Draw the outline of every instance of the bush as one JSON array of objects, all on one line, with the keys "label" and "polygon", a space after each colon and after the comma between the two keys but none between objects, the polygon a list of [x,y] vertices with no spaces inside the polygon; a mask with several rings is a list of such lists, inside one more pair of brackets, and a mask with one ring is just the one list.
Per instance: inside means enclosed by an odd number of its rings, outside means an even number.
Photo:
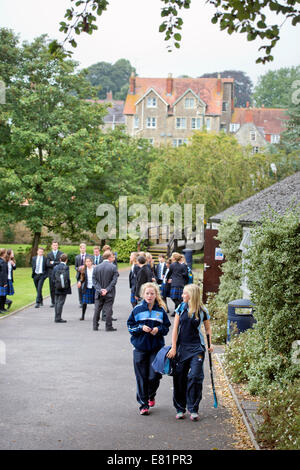
[{"label": "bush", "polygon": [[280,450],[298,450],[300,447],[300,436],[299,432],[300,426],[300,395],[299,391],[300,387],[300,380],[296,380],[293,384],[287,382],[283,389],[277,386],[273,386],[269,391],[267,397],[262,398],[259,406],[258,413],[263,417],[263,421],[259,426],[257,430],[257,438],[263,445]]},{"label": "bush", "polygon": [[300,260],[300,234],[298,214],[288,213],[280,216],[275,214],[264,218],[261,226],[256,228],[252,236],[252,244],[247,255],[248,285],[252,293],[251,299],[255,305],[255,317],[257,321],[254,330],[254,340],[247,347],[254,359],[250,365],[248,374],[250,390],[255,393],[265,393],[270,385],[275,382],[282,385],[287,382],[292,382],[299,377],[299,368],[292,361],[292,345],[300,336],[300,307],[299,303],[300,287],[300,274],[299,270]]},{"label": "bush", "polygon": [[227,305],[221,303],[217,301],[217,296],[214,294],[209,294],[207,303],[206,305],[208,309],[211,318],[212,330],[212,342],[215,344],[225,344],[227,336]]},{"label": "bush", "polygon": [[247,382],[248,378],[248,374],[250,366],[253,360],[253,352],[249,349],[250,337],[253,333],[253,329],[250,329],[240,334],[236,334],[234,330],[231,334],[230,342],[226,345],[224,357],[225,361],[225,368],[232,381],[236,383],[240,383]]},{"label": "bush", "polygon": [[118,261],[128,263],[129,261],[130,256],[131,252],[137,251],[137,247],[138,241],[130,238],[126,240],[119,239],[111,241],[110,245],[113,252],[117,252],[117,259]]},{"label": "bush", "polygon": [[242,297],[241,287],[242,279],[242,254],[239,248],[243,237],[243,230],[241,225],[238,221],[238,217],[231,216],[220,224],[217,239],[221,242],[220,246],[225,257],[226,261],[221,268],[223,273],[220,279],[219,291],[217,295],[217,302],[223,304],[228,304],[228,302]]}]

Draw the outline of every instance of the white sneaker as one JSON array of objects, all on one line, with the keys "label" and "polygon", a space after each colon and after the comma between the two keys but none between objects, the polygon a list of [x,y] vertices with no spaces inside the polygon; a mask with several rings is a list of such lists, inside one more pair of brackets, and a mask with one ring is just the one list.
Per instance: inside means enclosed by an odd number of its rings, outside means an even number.
[{"label": "white sneaker", "polygon": [[185,416],[183,412],[178,412],[176,415],[176,419],[184,419]]},{"label": "white sneaker", "polygon": [[196,413],[191,413],[190,415],[190,419],[193,421],[197,421],[199,419],[199,415]]}]

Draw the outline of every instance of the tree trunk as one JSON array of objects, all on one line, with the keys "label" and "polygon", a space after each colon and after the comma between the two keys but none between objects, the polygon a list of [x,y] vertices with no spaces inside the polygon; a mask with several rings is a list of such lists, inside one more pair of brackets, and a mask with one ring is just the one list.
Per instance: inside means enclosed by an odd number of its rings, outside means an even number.
[{"label": "tree trunk", "polygon": [[35,232],[34,235],[32,243],[31,255],[31,259],[37,254],[37,250],[39,245],[41,236],[41,232]]}]

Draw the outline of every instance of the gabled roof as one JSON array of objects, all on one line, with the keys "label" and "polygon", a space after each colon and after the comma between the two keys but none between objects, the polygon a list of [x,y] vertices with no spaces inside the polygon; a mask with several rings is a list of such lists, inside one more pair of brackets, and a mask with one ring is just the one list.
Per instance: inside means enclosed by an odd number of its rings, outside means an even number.
[{"label": "gabled roof", "polygon": [[[135,77],[135,94],[128,93],[125,103],[124,110],[124,114],[136,114],[135,104],[141,99],[150,88],[154,89],[165,102],[172,107],[177,100],[189,89],[207,105],[206,114],[217,115],[222,115],[223,87],[223,83],[233,83],[235,79],[227,78],[172,78],[173,87],[171,96],[167,94],[167,78],[151,78]],[[221,84],[220,88],[217,86]]]},{"label": "gabled roof", "polygon": [[100,100],[85,100],[92,102],[102,104],[108,104],[109,106],[107,109],[107,113],[104,117],[103,119],[104,123],[115,123],[124,124],[125,122],[125,118],[123,110],[124,108],[124,101],[120,100],[106,99],[102,100],[98,99]]},{"label": "gabled roof", "polygon": [[243,124],[253,122],[257,128],[263,128],[265,134],[281,134],[285,129],[284,121],[288,120],[287,109],[271,108],[234,108],[231,123],[238,123],[242,126]]},{"label": "gabled roof", "polygon": [[147,96],[150,92],[154,92],[160,100],[161,99],[164,103],[164,104],[168,105],[168,104],[159,94],[154,88],[149,88],[151,89],[148,89],[144,95],[135,103],[136,105]]},{"label": "gabled roof", "polygon": [[288,208],[299,208],[300,200],[300,172],[298,172],[274,184],[241,202],[234,205],[222,212],[211,217],[208,222],[219,223],[231,216],[237,216],[242,225],[251,225],[259,222],[263,215],[268,209],[269,206],[279,214],[284,214]]},{"label": "gabled roof", "polygon": [[206,107],[206,103],[197,95],[196,94],[192,89],[188,89],[174,102],[173,106],[174,106],[189,93],[191,92],[196,99],[204,106]]}]

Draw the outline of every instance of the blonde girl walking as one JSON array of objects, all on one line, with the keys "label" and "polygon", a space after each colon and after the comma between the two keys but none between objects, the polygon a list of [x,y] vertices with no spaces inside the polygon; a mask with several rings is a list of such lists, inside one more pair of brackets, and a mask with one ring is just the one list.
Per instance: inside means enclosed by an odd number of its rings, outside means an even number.
[{"label": "blonde girl walking", "polygon": [[[182,296],[183,302],[177,307],[172,334],[172,346],[167,355],[170,358],[175,358],[175,363],[173,379],[173,403],[177,412],[176,419],[182,419],[185,415],[186,409],[189,411],[191,420],[196,421],[199,419],[198,413],[199,405],[202,398],[202,388],[204,376],[203,368],[205,353],[205,343],[200,330],[203,321],[206,334],[209,334],[211,345],[211,329],[209,315],[207,311],[201,302],[200,287],[194,284],[189,284],[184,287]],[[208,351],[212,353],[213,347],[211,346]]]}]

